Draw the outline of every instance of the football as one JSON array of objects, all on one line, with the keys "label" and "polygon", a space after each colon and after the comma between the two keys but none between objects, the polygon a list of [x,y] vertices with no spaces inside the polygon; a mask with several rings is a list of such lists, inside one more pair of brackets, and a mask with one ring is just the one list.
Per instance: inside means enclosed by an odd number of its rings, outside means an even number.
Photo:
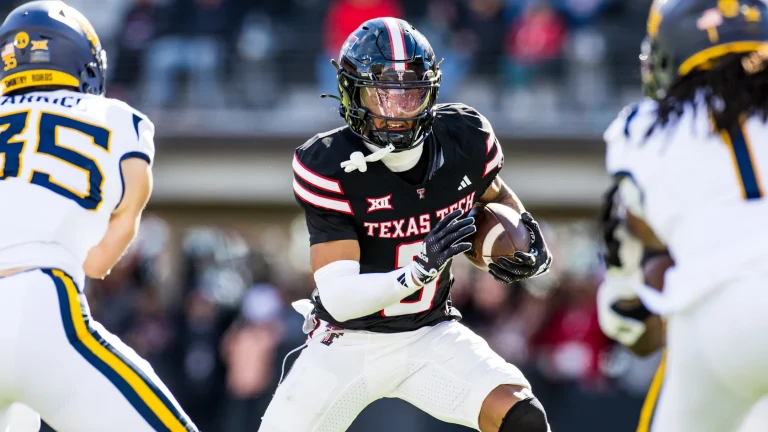
[{"label": "football", "polygon": [[474,217],[477,230],[469,239],[472,244],[472,248],[464,254],[472,264],[483,270],[487,270],[490,263],[497,263],[498,257],[505,257],[515,261],[513,254],[517,251],[528,252],[532,239],[532,234],[530,230],[522,221],[519,214],[514,210],[506,205],[495,203],[476,204],[468,215]]}]

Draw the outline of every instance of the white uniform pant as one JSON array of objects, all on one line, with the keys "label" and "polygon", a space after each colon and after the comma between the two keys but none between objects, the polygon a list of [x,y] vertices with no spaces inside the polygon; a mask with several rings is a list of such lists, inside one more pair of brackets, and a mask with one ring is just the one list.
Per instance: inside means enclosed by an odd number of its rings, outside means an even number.
[{"label": "white uniform pant", "polygon": [[0,405],[6,406],[14,402],[20,402],[30,407],[58,432],[106,432],[197,431],[195,427],[147,363],[132,350],[90,318],[85,298],[70,277],[60,270],[33,270],[0,278],[0,346],[4,347],[0,360]]},{"label": "white uniform pant", "polygon": [[324,322],[309,342],[278,389],[263,418],[259,432],[343,432],[350,426],[358,414],[370,403],[385,397],[402,399],[440,420],[465,426],[479,430],[478,423],[480,409],[486,397],[494,388],[504,384],[531,387],[518,368],[508,363],[493,351],[483,339],[458,322],[448,321],[430,327],[426,327],[410,332],[387,334],[346,330],[338,334],[322,330],[329,328]]},{"label": "white uniform pant", "polygon": [[[762,398],[768,395],[768,278],[756,277],[730,284],[707,296],[686,310],[669,316],[667,326],[666,370],[660,386],[660,399],[651,424],[651,432],[717,432],[754,431],[754,426],[746,426],[745,419]],[[757,409],[753,415],[759,415],[761,410]]]}]

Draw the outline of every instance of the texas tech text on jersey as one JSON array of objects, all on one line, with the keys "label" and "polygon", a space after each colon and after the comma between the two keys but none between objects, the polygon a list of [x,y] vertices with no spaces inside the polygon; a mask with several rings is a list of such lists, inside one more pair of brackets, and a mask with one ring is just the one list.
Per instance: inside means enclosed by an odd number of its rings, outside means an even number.
[{"label": "texas tech text on jersey", "polygon": [[[369,164],[367,172],[345,172],[340,166],[354,152],[371,153],[347,126],[318,135],[296,150],[293,162],[295,198],[305,211],[311,244],[342,240],[358,240],[360,247],[361,274],[388,272],[407,265],[419,251],[422,241],[438,221],[455,209],[469,210],[492,182],[503,165],[503,153],[489,122],[474,109],[462,104],[442,104],[436,106],[433,131],[428,137],[420,165],[426,167],[422,182],[413,184],[405,180],[404,175],[393,172],[382,163]],[[450,288],[453,281],[450,262],[435,281],[399,302],[371,315],[343,322],[336,321],[324,308],[318,296],[312,296],[317,317],[342,328],[386,333],[408,331],[447,320],[461,318],[460,313],[450,305]]]}]

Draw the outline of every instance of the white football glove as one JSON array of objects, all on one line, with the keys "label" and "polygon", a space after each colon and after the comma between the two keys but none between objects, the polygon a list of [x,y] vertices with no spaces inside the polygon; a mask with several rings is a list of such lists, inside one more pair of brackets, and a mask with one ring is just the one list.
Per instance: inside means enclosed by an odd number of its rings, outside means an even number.
[{"label": "white football glove", "polygon": [[598,317],[600,327],[604,334],[626,346],[634,345],[646,331],[646,326],[644,322],[621,314],[614,307],[620,300],[634,300],[638,299],[636,291],[643,283],[631,276],[610,268],[606,274],[605,279],[598,288],[597,295]]}]

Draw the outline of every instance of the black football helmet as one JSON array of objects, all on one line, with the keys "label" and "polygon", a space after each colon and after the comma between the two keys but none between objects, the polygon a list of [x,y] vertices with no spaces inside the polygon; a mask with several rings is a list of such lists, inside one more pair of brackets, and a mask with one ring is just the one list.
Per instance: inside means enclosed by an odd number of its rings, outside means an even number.
[{"label": "black football helmet", "polygon": [[25,3],[11,12],[0,27],[0,56],[3,60],[4,70],[0,72],[2,83],[2,94],[40,87],[71,87],[83,93],[101,95],[105,94],[105,86],[107,63],[106,54],[92,25],[80,12],[60,1],[45,0]]},{"label": "black football helmet", "polygon": [[431,132],[434,114],[433,108],[436,103],[441,77],[441,73],[433,49],[425,37],[410,24],[404,20],[386,17],[373,19],[365,22],[349,36],[340,51],[338,61],[332,60],[337,72],[340,107],[339,112],[354,133],[368,143],[381,148],[392,146],[395,152],[411,149],[422,144]]},{"label": "black football helmet", "polygon": [[655,86],[664,93],[680,78],[695,70],[709,69],[717,64],[719,58],[727,54],[752,52],[764,49],[768,43],[768,6],[764,0],[654,0],[648,18],[647,28],[650,45],[650,66]]}]

